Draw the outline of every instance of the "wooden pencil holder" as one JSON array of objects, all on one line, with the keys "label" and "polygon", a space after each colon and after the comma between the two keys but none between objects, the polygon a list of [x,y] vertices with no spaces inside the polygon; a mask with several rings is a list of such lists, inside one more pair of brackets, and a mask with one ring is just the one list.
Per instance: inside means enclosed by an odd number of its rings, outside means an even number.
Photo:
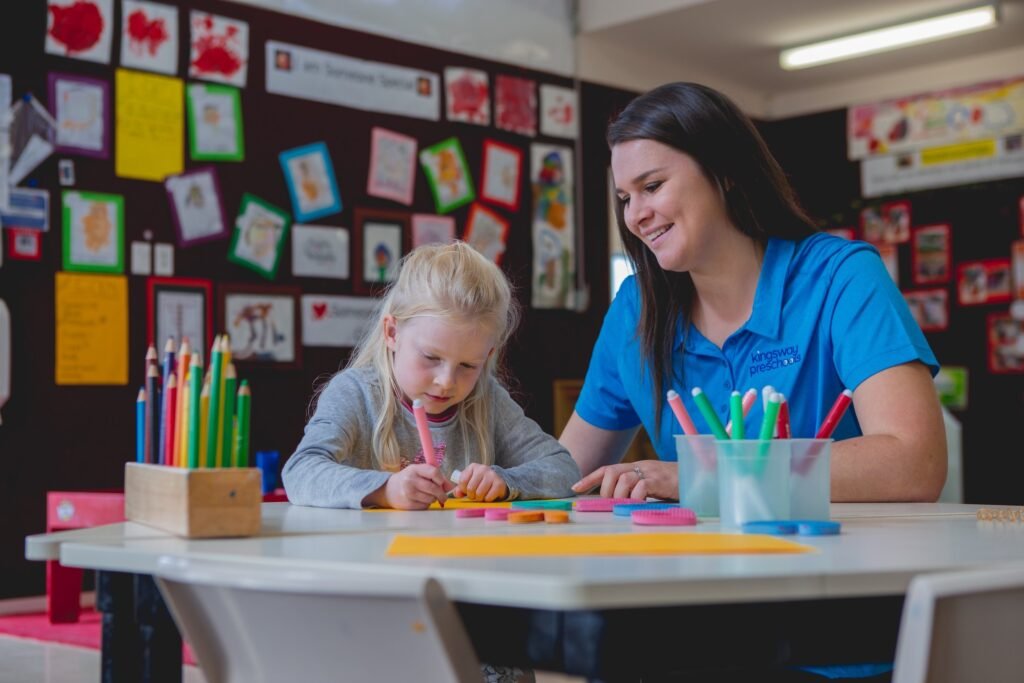
[{"label": "wooden pencil holder", "polygon": [[128,462],[125,467],[125,516],[127,520],[155,527],[186,538],[239,537],[259,534],[261,521],[261,472],[256,468],[191,469]]}]

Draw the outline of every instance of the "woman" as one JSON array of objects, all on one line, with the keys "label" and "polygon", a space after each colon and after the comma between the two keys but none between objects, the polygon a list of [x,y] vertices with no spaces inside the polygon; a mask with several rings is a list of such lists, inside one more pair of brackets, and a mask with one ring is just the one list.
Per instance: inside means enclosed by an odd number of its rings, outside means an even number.
[{"label": "woman", "polygon": [[[831,460],[833,501],[931,501],[937,499],[945,480],[946,456],[943,420],[931,378],[938,369],[936,359],[872,246],[818,233],[797,203],[791,187],[752,124],[726,96],[699,84],[677,83],[661,86],[633,100],[608,128],[620,233],[636,274],[625,281],[607,313],[576,408],[560,439],[579,464],[583,477],[574,488],[581,493],[599,486],[602,496],[677,498],[674,434],[681,433],[664,398],[670,388],[681,394],[700,431],[710,433],[691,397],[691,388],[701,386],[724,424],[731,392],[770,385],[787,397],[794,437],[811,437],[844,387],[853,390],[853,407],[836,428]],[[646,428],[661,460],[626,465],[619,462],[640,424]],[[760,423],[761,407],[755,406],[747,423]]]}]

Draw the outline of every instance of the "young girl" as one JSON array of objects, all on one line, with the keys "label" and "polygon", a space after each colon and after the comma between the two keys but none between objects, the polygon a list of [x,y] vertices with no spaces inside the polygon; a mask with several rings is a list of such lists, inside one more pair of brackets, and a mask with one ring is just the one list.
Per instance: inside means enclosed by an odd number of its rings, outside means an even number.
[{"label": "young girl", "polygon": [[[291,502],[302,505],[349,508],[378,507],[421,509],[445,500],[449,492],[482,501],[573,496],[571,485],[579,479],[579,470],[567,450],[528,419],[496,377],[500,352],[517,323],[518,313],[509,284],[498,267],[463,242],[420,247],[405,257],[397,280],[389,288],[380,305],[377,321],[354,351],[347,368],[335,375],[323,389],[301,442],[283,469],[283,481]],[[425,406],[438,467],[427,463],[421,448],[411,403],[417,399]],[[462,470],[457,487],[448,479],[454,470]]]}]

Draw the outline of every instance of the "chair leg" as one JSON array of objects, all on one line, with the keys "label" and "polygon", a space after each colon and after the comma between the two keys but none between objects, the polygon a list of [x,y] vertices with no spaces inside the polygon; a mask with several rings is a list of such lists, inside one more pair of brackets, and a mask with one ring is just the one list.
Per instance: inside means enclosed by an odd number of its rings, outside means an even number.
[{"label": "chair leg", "polygon": [[47,612],[48,619],[51,624],[62,623],[74,623],[79,621],[83,573],[83,569],[63,566],[56,560],[48,560],[46,564],[46,578]]}]

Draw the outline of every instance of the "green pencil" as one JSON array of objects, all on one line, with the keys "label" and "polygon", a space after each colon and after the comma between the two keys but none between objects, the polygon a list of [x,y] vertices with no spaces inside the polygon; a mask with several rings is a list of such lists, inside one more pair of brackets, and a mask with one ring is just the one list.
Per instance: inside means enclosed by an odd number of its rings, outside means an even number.
[{"label": "green pencil", "polygon": [[220,443],[218,439],[218,434],[220,411],[220,403],[222,399],[222,393],[221,378],[223,373],[222,364],[222,350],[221,339],[219,335],[214,340],[210,362],[210,391],[206,439],[207,451],[207,467],[219,467],[223,465],[223,461],[218,455]]},{"label": "green pencil", "polygon": [[202,364],[198,353],[192,355],[191,360],[189,380],[189,407],[187,459],[187,465],[189,469],[195,469],[199,467],[199,459],[201,424],[201,412],[200,408],[203,374]]},{"label": "green pencil", "polygon": [[224,383],[225,390],[223,395],[222,408],[223,413],[221,430],[222,442],[223,465],[227,467],[238,466],[233,457],[233,431],[235,403],[236,372],[234,364],[229,362],[226,367]]},{"label": "green pencil", "polygon": [[251,394],[247,380],[242,380],[237,397],[235,450],[234,461],[238,467],[249,467],[249,436],[251,405]]}]

